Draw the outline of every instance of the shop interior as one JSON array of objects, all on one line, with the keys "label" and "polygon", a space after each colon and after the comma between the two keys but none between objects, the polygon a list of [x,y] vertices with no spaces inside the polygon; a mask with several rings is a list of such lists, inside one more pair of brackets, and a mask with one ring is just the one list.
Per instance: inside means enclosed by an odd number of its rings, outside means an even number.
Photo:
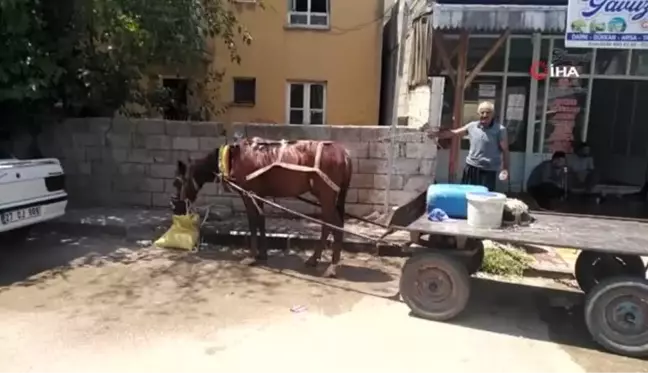
[{"label": "shop interior", "polygon": [[[648,95],[648,51],[636,50],[604,50],[565,48],[563,35],[515,34],[508,37],[505,44],[498,49],[466,90],[463,111],[463,123],[476,119],[476,109],[479,102],[489,100],[495,102],[497,117],[507,128],[511,153],[511,177],[508,182],[498,185],[498,190],[509,192],[524,192],[528,176],[539,163],[550,158],[555,151],[563,151],[573,158],[574,146],[582,141],[588,143],[602,184],[613,186],[624,194],[635,193],[648,179],[648,105],[640,105],[640,97]],[[575,66],[579,73],[578,78],[551,78],[536,80],[531,77],[530,68],[538,60],[558,66]],[[469,72],[489,50],[500,35],[470,34],[467,65]],[[444,86],[441,127],[450,127],[452,122],[454,87],[448,81]],[[442,146],[437,167],[437,181],[448,177],[448,146]],[[445,76],[443,64],[433,55],[430,76]],[[443,38],[449,49],[457,43],[458,34],[444,33]],[[457,172],[461,171],[469,142],[465,139],[461,141],[460,163]],[[451,52],[450,58],[456,59],[455,52]]]}]

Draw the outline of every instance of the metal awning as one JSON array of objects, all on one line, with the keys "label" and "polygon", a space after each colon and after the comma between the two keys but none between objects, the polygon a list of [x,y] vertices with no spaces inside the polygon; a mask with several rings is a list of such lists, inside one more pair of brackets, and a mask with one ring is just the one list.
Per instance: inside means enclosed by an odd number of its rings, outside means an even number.
[{"label": "metal awning", "polygon": [[560,5],[506,5],[502,4],[494,5],[466,4],[443,4],[435,3],[431,6],[432,16],[432,25],[434,29],[450,30],[489,31],[501,31],[508,29],[514,32],[564,32],[568,7]]}]

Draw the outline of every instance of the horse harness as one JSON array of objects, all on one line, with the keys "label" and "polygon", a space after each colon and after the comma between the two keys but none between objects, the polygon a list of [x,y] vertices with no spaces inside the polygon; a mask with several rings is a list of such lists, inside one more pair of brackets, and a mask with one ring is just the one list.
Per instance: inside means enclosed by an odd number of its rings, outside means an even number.
[{"label": "horse harness", "polygon": [[282,161],[284,153],[289,144],[295,143],[297,141],[290,142],[286,140],[276,141],[271,142],[262,140],[259,138],[254,138],[252,144],[253,148],[259,145],[280,145],[279,152],[277,158],[273,163],[253,172],[246,176],[247,181],[251,180],[261,175],[275,167],[281,167],[290,170],[302,172],[313,172],[319,175],[322,180],[334,191],[338,193],[340,189],[320,168],[323,146],[332,144],[332,141],[320,141],[317,145],[314,165],[311,167],[284,162]]}]

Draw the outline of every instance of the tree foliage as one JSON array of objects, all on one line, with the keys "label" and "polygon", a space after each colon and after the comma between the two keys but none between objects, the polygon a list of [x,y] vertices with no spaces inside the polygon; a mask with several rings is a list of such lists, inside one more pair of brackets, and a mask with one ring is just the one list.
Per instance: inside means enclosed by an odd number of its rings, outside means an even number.
[{"label": "tree foliage", "polygon": [[154,66],[170,69],[204,66],[207,40],[217,40],[225,48],[218,48],[219,52],[226,51],[234,61],[239,61],[237,46],[239,42],[250,43],[251,37],[238,21],[231,0],[0,0],[0,38],[3,42],[0,58],[0,114],[24,123],[20,118],[32,118],[36,115],[109,115],[129,102],[146,101],[150,92],[140,84]]}]

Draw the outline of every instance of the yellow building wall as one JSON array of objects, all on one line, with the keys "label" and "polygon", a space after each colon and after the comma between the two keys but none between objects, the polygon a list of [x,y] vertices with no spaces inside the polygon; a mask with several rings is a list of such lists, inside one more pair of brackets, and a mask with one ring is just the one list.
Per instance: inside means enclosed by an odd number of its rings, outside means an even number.
[{"label": "yellow building wall", "polygon": [[380,89],[383,5],[381,0],[330,0],[330,28],[325,30],[294,29],[287,26],[288,0],[263,0],[265,9],[261,9],[258,4],[237,5],[238,17],[251,33],[253,40],[250,46],[240,45],[241,65],[231,62],[225,47],[217,44],[212,63],[215,69],[225,69],[225,75],[220,85],[219,93],[211,98],[221,103],[233,102],[233,77],[256,77],[256,104],[251,107],[230,107],[219,119],[229,122],[246,122],[287,123],[286,104],[287,81],[326,81],[326,124],[378,125]]}]

